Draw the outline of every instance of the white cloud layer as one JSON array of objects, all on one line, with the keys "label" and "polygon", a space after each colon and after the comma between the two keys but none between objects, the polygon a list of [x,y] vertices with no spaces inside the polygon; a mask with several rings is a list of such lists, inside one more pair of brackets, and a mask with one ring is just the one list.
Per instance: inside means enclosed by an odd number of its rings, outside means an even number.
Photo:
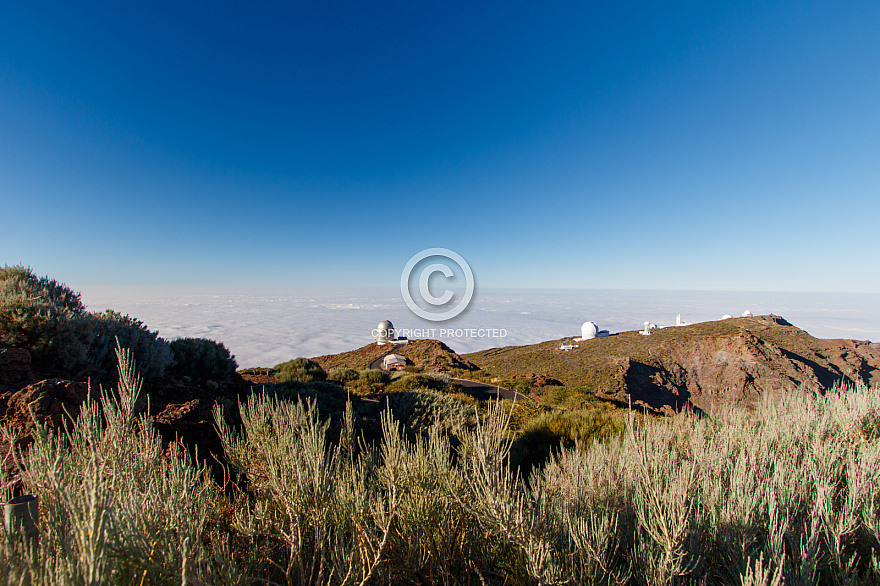
[{"label": "white cloud layer", "polygon": [[546,340],[579,336],[582,322],[591,321],[612,332],[640,329],[646,320],[663,326],[673,324],[679,312],[686,323],[717,319],[726,313],[738,317],[746,308],[756,315],[774,313],[818,337],[880,340],[880,295],[850,294],[570,290],[479,290],[466,311],[448,322],[434,323],[415,317],[402,302],[399,291],[374,289],[328,290],[309,289],[203,288],[89,286],[81,289],[83,301],[92,312],[110,308],[137,318],[165,338],[202,337],[222,341],[236,357],[240,367],[271,366],[298,356],[315,356],[352,350],[372,341],[372,330],[381,319],[390,319],[398,329],[434,329],[434,335],[420,336],[441,339],[460,354],[493,347],[528,344]]}]

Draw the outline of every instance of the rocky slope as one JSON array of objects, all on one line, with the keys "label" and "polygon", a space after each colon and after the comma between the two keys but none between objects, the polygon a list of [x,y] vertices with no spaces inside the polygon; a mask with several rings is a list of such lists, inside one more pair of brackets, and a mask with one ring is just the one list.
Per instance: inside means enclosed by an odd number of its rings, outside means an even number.
[{"label": "rocky slope", "polygon": [[559,348],[564,339],[527,346],[498,348],[465,355],[465,359],[497,376],[510,377],[527,373],[539,373],[557,379],[569,388],[636,405],[658,413],[672,413],[687,405],[706,412],[731,404],[752,405],[764,395],[800,387],[826,391],[838,382],[880,384],[880,344],[865,341],[817,339],[779,317],[770,315],[731,319],[656,330],[648,337],[632,332],[580,342],[578,348],[562,352]]}]

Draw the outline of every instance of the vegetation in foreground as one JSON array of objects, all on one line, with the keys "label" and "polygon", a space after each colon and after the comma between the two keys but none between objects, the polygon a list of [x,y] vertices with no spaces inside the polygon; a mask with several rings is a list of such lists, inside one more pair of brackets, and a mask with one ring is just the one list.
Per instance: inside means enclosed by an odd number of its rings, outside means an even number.
[{"label": "vegetation in foreground", "polygon": [[80,294],[49,277],[37,277],[30,268],[3,265],[0,269],[0,342],[28,349],[34,361],[34,366],[46,375],[83,379],[87,377],[105,383],[112,383],[116,373],[115,349],[118,343],[130,350],[136,359],[139,376],[150,379],[161,378],[168,370],[176,368],[178,374],[198,379],[226,379],[234,372],[237,366],[234,358],[222,344],[211,340],[185,338],[168,342],[149,330],[141,321],[114,311],[88,312],[81,301]]},{"label": "vegetation in foreground", "polygon": [[711,419],[685,414],[672,420],[629,420],[624,434],[567,449],[523,479],[510,463],[509,413],[495,405],[456,438],[433,422],[422,434],[407,436],[389,409],[381,417],[381,438],[373,443],[360,440],[350,402],[336,442],[331,442],[327,423],[310,403],[257,392],[242,407],[242,429],[229,428],[218,409],[216,418],[230,472],[224,487],[173,444],[165,451],[148,418],[135,412],[140,381],[129,353],[121,352],[118,392],[86,404],[76,422],[60,434],[41,426],[32,445],[23,454],[25,488],[40,496],[40,536],[33,546],[14,537],[0,545],[0,564],[7,584],[113,584],[365,584],[369,583],[508,584],[875,584],[880,578],[880,392],[863,386],[836,389],[825,395],[792,393],[751,413],[733,408]]}]

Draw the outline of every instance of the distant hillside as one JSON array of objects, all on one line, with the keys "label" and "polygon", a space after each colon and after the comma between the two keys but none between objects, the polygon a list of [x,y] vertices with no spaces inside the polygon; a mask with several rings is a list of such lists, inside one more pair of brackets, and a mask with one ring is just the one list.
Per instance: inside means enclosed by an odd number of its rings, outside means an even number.
[{"label": "distant hillside", "polygon": [[338,354],[321,356],[313,358],[327,372],[337,368],[351,368],[359,370],[367,369],[372,361],[392,352],[402,355],[414,365],[420,367],[426,372],[446,372],[452,369],[469,370],[477,370],[476,366],[472,363],[463,359],[451,349],[440,341],[434,340],[412,340],[407,344],[398,346],[370,344],[355,350]]},{"label": "distant hillside", "polygon": [[801,386],[823,390],[842,380],[880,385],[880,344],[848,340],[817,339],[779,317],[770,315],[730,319],[655,330],[647,337],[636,331],[580,342],[578,348],[564,352],[558,348],[564,340],[555,340],[527,346],[497,348],[464,355],[465,359],[496,376],[507,378],[531,373],[552,376],[570,389],[641,406],[658,413],[672,413],[687,404],[708,412],[722,405],[755,402],[764,394]]}]

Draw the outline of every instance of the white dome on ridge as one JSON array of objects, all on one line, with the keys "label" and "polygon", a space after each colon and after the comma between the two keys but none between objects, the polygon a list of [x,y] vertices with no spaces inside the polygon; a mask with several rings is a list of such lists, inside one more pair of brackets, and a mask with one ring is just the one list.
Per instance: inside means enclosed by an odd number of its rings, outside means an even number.
[{"label": "white dome on ridge", "polygon": [[583,324],[581,330],[581,339],[584,340],[592,339],[596,338],[599,332],[598,326],[592,321],[588,321]]},{"label": "white dome on ridge", "polygon": [[376,339],[377,343],[381,344],[389,342],[395,339],[394,325],[388,320],[381,320],[377,326],[377,334]]}]

